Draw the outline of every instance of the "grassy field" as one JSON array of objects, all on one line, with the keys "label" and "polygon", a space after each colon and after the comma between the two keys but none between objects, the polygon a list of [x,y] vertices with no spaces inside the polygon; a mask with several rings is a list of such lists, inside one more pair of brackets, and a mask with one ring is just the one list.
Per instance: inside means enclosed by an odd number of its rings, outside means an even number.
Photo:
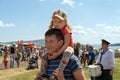
[{"label": "grassy field", "polygon": [[[9,69],[5,70],[4,69],[0,69],[0,80],[34,80],[34,79],[36,75],[39,71],[39,69],[30,70],[26,70],[27,63],[25,62],[26,63],[22,63],[20,68]],[[113,76],[114,80],[120,80],[120,58],[116,58],[115,61],[114,75]],[[90,78],[88,74],[88,70],[87,67],[84,67],[85,74],[87,78],[87,80],[90,80]],[[2,63],[2,59],[0,56],[0,65]]]}]

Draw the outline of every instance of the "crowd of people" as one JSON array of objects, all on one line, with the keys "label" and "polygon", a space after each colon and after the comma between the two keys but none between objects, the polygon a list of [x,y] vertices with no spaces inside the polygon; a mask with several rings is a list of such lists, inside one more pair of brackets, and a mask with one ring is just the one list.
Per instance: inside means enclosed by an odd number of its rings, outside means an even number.
[{"label": "crowd of people", "polygon": [[99,52],[97,51],[99,50],[94,49],[92,45],[83,45],[85,46],[81,45],[78,41],[75,45],[74,49],[75,53],[74,51],[75,54],[79,59],[85,68],[86,67],[90,65],[94,64],[94,62],[95,62]]},{"label": "crowd of people", "polygon": [[[20,67],[20,63],[24,61],[25,62],[29,61],[31,57],[32,58],[34,55],[37,59],[38,62],[39,54],[39,50],[35,47],[36,48],[24,47],[23,45],[24,49],[22,51],[19,49],[17,44],[13,43],[10,47],[5,46],[1,48],[2,54],[1,56],[3,56],[3,62],[5,69],[11,68],[15,68],[15,61],[17,65],[16,66],[18,69]],[[8,63],[9,61],[9,65]]]},{"label": "crowd of people", "polygon": [[[43,54],[47,52],[47,49],[45,47],[41,47],[38,51],[37,48],[29,49],[31,48],[26,48],[21,52],[20,53],[16,45],[16,44],[14,44],[8,48],[6,45],[3,49],[2,47],[1,50],[4,56],[5,65],[9,63],[8,62],[9,59],[10,61],[10,68],[14,68],[14,62],[15,60],[18,66],[16,67],[19,67],[20,61],[28,61],[29,60],[31,55],[35,54],[39,57],[41,58]],[[79,59],[84,66],[86,66],[87,64],[90,65],[88,64],[93,63],[95,59],[95,58],[94,54],[95,56],[96,54],[93,50],[93,47],[89,45],[85,46],[81,45],[79,42],[75,44],[76,46],[74,48],[75,54]],[[92,51],[93,55],[90,55],[89,52],[90,51]],[[92,56],[92,62],[91,62],[89,57]],[[89,50],[89,47],[92,48],[91,50]],[[8,64],[7,66],[6,68],[8,68]],[[90,63],[89,62],[90,60]]]}]

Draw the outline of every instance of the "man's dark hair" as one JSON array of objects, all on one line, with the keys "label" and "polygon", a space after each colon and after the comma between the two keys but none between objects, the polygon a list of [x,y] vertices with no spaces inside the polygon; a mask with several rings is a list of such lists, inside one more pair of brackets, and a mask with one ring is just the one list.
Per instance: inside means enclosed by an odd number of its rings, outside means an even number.
[{"label": "man's dark hair", "polygon": [[64,37],[60,29],[52,28],[48,30],[45,34],[45,36],[50,36],[55,35],[58,41],[59,40],[64,40]]}]

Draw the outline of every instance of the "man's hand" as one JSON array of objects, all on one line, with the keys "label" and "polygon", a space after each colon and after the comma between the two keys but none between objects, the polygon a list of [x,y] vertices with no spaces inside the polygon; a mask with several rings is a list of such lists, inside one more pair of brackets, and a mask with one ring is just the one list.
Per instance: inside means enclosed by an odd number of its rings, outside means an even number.
[{"label": "man's hand", "polygon": [[57,77],[57,80],[65,80],[63,72],[61,69],[57,68],[54,72],[53,75]]}]

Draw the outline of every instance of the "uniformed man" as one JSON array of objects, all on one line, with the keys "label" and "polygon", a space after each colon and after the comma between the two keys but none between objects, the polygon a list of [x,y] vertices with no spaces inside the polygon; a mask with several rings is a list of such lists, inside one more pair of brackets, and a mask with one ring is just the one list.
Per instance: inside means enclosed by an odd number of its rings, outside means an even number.
[{"label": "uniformed man", "polygon": [[109,46],[110,42],[106,41],[108,40],[102,39],[101,48],[102,50],[98,57],[97,62],[98,63],[102,65],[103,67],[102,75],[101,75],[99,80],[114,80],[112,78],[113,74],[113,70],[115,61],[114,58],[114,54],[109,48]]}]

